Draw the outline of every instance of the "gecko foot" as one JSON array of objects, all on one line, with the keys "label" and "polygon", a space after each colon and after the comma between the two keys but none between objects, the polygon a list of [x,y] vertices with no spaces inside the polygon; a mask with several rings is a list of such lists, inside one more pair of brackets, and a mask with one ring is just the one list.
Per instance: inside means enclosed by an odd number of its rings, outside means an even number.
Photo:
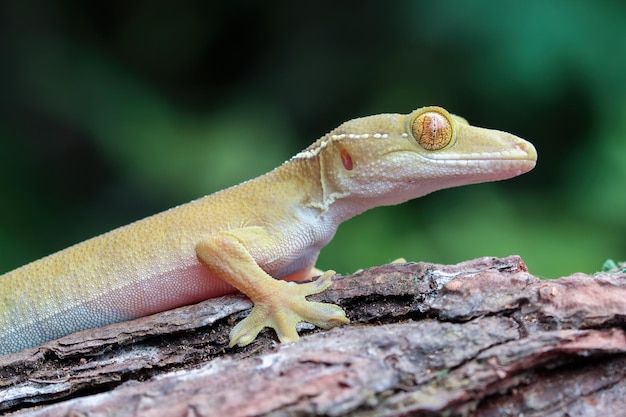
[{"label": "gecko foot", "polygon": [[250,315],[237,324],[230,333],[230,347],[235,345],[244,346],[252,342],[264,327],[274,328],[281,343],[294,341],[299,338],[296,328],[297,323],[304,321],[325,329],[350,322],[342,308],[332,304],[307,301],[306,296],[322,292],[331,285],[331,277],[336,273],[332,271],[327,271],[315,281],[303,284],[297,284],[293,282],[277,281],[281,288],[266,300],[253,300],[255,304]]}]

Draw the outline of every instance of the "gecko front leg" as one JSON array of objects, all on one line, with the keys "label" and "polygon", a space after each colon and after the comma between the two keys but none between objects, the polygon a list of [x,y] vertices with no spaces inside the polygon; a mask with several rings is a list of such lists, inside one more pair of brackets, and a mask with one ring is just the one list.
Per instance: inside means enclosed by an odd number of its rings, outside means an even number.
[{"label": "gecko front leg", "polygon": [[211,272],[249,297],[254,304],[251,314],[236,325],[230,333],[230,346],[244,346],[252,342],[264,327],[271,327],[275,330],[281,342],[295,341],[299,338],[296,328],[297,323],[304,321],[322,328],[329,328],[349,322],[343,310],[338,306],[331,304],[307,301],[305,297],[325,290],[330,284],[335,271],[328,271],[315,281],[302,284],[274,279],[259,266],[246,246],[246,242],[265,243],[271,242],[262,227],[248,227],[214,234],[196,245],[196,252],[199,259]]}]

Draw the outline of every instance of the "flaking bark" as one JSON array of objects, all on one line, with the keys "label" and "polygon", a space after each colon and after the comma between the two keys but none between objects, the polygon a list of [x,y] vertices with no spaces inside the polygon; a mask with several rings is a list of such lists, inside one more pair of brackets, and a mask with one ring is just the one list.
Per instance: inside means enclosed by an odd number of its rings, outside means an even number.
[{"label": "flaking bark", "polygon": [[529,273],[520,257],[483,258],[449,266],[426,263],[389,264],[346,276],[337,276],[331,289],[310,299],[340,304],[353,323],[330,331],[303,329],[298,343],[276,345],[272,331],[263,332],[257,341],[244,348],[227,349],[229,330],[252,305],[242,296],[228,296],[125,323],[84,331],[11,355],[0,356],[0,411],[11,415],[50,416],[84,415],[95,416],[195,416],[322,415],[384,416],[423,415],[514,416],[601,415],[624,415],[626,391],[626,273],[578,274],[556,280],[541,281]]}]

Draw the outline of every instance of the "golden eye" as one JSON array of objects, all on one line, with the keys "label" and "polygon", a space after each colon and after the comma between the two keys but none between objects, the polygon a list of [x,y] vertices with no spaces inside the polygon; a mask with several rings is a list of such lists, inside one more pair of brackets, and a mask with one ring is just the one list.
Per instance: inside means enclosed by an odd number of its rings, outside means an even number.
[{"label": "golden eye", "polygon": [[450,121],[442,114],[434,111],[430,111],[421,114],[412,122],[412,133],[416,141],[426,150],[439,150],[447,146],[450,142],[452,138],[452,127]]}]

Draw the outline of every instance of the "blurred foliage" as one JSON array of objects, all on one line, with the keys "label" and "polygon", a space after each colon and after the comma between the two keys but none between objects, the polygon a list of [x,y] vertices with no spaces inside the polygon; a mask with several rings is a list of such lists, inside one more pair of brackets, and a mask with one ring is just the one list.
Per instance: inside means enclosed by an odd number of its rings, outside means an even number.
[{"label": "blurred foliage", "polygon": [[424,105],[439,104],[479,125],[508,131],[534,142],[540,154],[537,168],[527,175],[504,182],[447,190],[395,207],[375,209],[344,224],[331,244],[322,253],[318,266],[346,272],[398,258],[453,263],[479,256],[521,254],[534,274],[549,277],[599,270],[606,258],[624,259],[626,247],[626,6],[622,1],[449,1],[239,2],[153,1],[105,2],[6,0],[1,7],[4,23],[0,31],[0,143],[0,227],[0,273],[109,229],[264,173],[347,119],[380,112],[407,112]]}]

